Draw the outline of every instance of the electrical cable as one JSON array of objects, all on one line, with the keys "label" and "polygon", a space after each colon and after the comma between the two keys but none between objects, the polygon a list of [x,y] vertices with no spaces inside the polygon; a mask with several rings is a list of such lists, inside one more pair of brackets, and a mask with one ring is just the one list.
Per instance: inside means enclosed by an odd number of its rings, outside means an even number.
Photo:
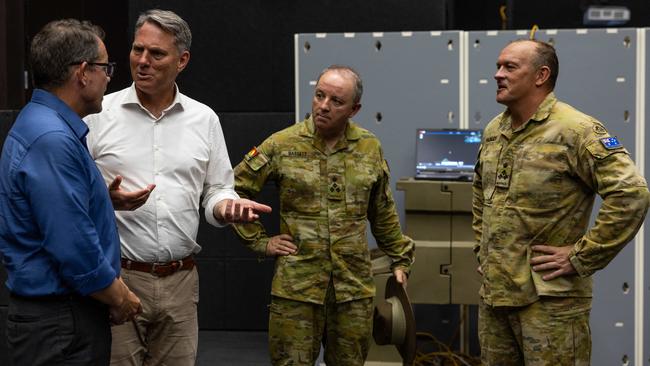
[{"label": "electrical cable", "polygon": [[535,38],[535,34],[536,32],[539,28],[537,24],[533,24],[533,25],[530,32],[530,40],[534,40]]},{"label": "electrical cable", "polygon": [[499,13],[501,20],[501,26],[502,30],[506,30],[507,28],[507,16],[506,12],[507,6],[505,5],[501,5],[499,8]]},{"label": "electrical cable", "polygon": [[419,350],[418,349],[414,363],[414,366],[480,366],[481,364],[480,358],[453,351],[451,345],[459,334],[461,325],[468,320],[463,317],[460,321],[458,326],[455,331],[448,344],[443,343],[430,333],[422,332],[416,332],[416,339],[421,340],[430,341],[433,345],[434,351],[426,353]]}]

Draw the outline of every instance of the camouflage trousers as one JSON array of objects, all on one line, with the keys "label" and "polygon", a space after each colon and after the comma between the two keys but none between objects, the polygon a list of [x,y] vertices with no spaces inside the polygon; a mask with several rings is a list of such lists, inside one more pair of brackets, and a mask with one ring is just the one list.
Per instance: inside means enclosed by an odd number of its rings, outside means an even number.
[{"label": "camouflage trousers", "polygon": [[340,303],[336,303],[333,288],[330,282],[324,305],[296,301],[273,296],[270,308],[269,329],[269,349],[273,366],[300,366],[304,365],[313,366],[319,355],[321,342],[323,343],[325,351],[324,360],[327,365],[340,366],[362,366],[368,353],[372,329],[373,299],[368,298]]},{"label": "camouflage trousers", "polygon": [[591,298],[559,297],[543,297],[532,304],[522,307],[492,307],[480,301],[478,326],[482,365],[489,366],[513,366],[517,365],[536,366],[590,366],[591,342],[589,315],[591,307]]}]

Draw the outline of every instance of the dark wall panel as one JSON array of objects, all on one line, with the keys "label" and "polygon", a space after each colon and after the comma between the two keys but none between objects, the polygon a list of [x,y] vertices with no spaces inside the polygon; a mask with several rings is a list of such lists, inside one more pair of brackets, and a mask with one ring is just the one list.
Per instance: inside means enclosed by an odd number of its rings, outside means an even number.
[{"label": "dark wall panel", "polygon": [[7,315],[7,306],[0,306],[0,365],[11,366],[12,364],[9,359],[9,353],[7,341],[7,335],[6,331],[7,331],[6,325]]},{"label": "dark wall panel", "polygon": [[319,32],[344,32],[420,30],[445,29],[449,0],[415,0],[406,2],[399,0],[374,0],[371,7],[366,0],[337,1],[331,0],[320,1],[286,0],[267,1],[259,0],[243,1],[231,0],[205,1],[193,0],[181,2],[174,0],[149,1],[145,0],[134,0],[129,3],[131,20],[129,24],[133,24],[139,12],[154,7],[173,10],[186,19],[192,29],[194,38],[191,63],[180,79],[180,85],[185,92],[205,102],[218,111],[241,112],[292,111],[294,107],[294,72],[293,37],[294,33]]},{"label": "dark wall panel", "polygon": [[74,18],[82,20],[88,20],[104,29],[106,35],[104,41],[111,61],[118,61],[118,67],[114,76],[108,86],[107,93],[118,90],[130,84],[131,80],[128,64],[128,55],[131,43],[128,32],[128,0],[114,0],[109,3],[85,0],[63,0],[54,2],[47,0],[20,0],[25,2],[25,49],[28,50],[32,38],[44,25],[53,20],[67,18]]},{"label": "dark wall panel", "polygon": [[[14,109],[22,107],[24,103],[24,82],[25,54],[23,45],[24,37],[24,7],[23,0],[0,0],[0,50],[4,51],[0,53],[0,109]],[[6,52],[6,50],[11,50],[11,52]]]},{"label": "dark wall panel", "polygon": [[17,110],[0,110],[0,152],[2,147],[10,129],[19,111]]},{"label": "dark wall panel", "polygon": [[262,261],[255,259],[230,259],[198,258],[197,262],[200,279],[200,300],[198,309],[200,329],[205,330],[221,329],[226,330],[266,330],[268,326],[268,305],[270,301],[270,292],[274,261],[270,259]]},{"label": "dark wall panel", "polygon": [[271,282],[273,274],[274,260],[268,259],[260,262],[256,259],[240,260],[236,259],[225,261],[225,276],[226,280],[224,302],[225,311],[223,315],[225,329],[234,330],[268,330],[268,305],[270,301]]},{"label": "dark wall panel", "polygon": [[[7,307],[9,299],[9,293],[5,284],[7,277],[6,272],[3,265],[0,264],[0,365],[10,365],[8,355],[8,347],[6,339],[6,323]],[[17,115],[18,111],[10,110],[2,110],[0,113],[0,151],[8,133]],[[1,260],[2,255],[0,255]]]}]

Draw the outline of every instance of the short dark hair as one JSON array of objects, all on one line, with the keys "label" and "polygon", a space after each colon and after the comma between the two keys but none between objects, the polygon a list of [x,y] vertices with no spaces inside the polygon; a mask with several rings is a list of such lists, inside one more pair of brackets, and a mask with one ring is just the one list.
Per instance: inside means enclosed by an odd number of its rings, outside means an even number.
[{"label": "short dark hair", "polygon": [[331,71],[335,71],[343,73],[347,73],[353,76],[355,83],[355,88],[354,103],[359,103],[361,99],[363,92],[363,84],[360,76],[358,72],[349,66],[343,65],[338,65],[334,64],[336,65],[331,65],[322,70],[318,77],[317,82],[318,83],[320,79],[326,72]]},{"label": "short dark hair", "polygon": [[136,22],[135,29],[136,32],[140,28],[146,23],[151,23],[157,26],[174,37],[174,42],[178,49],[179,53],[190,50],[192,39],[191,31],[187,22],[175,13],[168,10],[152,9],[145,12],[141,13]]},{"label": "short dark hair", "polygon": [[74,19],[63,19],[49,22],[36,34],[31,43],[30,58],[34,86],[38,88],[51,89],[61,86],[69,79],[71,72],[70,64],[84,61],[89,62],[97,61],[100,56],[99,51],[99,40],[104,38],[104,31],[99,27],[87,21],[81,21]]},{"label": "short dark hair", "polygon": [[559,62],[555,48],[549,43],[534,39],[519,39],[512,42],[512,43],[519,42],[533,42],[536,46],[536,55],[532,61],[534,67],[538,69],[544,66],[548,67],[550,71],[549,84],[552,91],[555,87],[559,72]]}]

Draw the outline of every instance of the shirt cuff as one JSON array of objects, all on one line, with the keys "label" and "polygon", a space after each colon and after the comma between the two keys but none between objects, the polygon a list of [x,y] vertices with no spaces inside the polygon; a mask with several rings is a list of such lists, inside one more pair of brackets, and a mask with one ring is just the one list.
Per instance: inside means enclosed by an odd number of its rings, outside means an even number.
[{"label": "shirt cuff", "polygon": [[205,206],[205,210],[204,212],[206,220],[208,223],[216,227],[223,227],[229,225],[225,223],[220,223],[214,216],[214,207],[221,201],[225,199],[238,199],[240,198],[234,190],[227,191],[216,194],[210,198]]},{"label": "shirt cuff", "polygon": [[104,289],[110,286],[117,276],[117,274],[114,269],[105,258],[103,260],[97,268],[91,272],[85,274],[73,276],[72,280],[77,292],[83,296],[87,296],[93,293]]}]

